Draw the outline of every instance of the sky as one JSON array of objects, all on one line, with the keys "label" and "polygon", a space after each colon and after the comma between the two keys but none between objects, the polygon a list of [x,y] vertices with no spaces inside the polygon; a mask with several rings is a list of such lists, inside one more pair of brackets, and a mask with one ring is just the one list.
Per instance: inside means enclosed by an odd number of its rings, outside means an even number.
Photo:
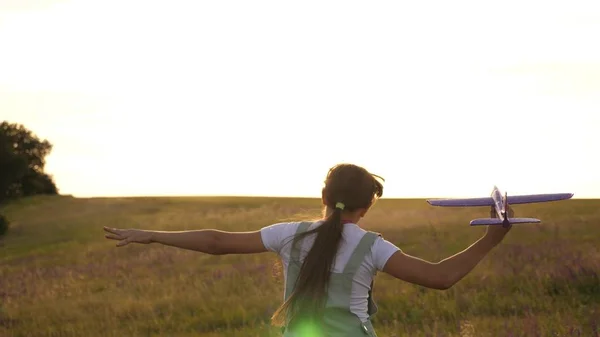
[{"label": "sky", "polygon": [[494,3],[479,1],[299,1],[116,1],[0,0],[0,120],[22,124],[54,145],[45,169],[52,174],[61,192],[79,197],[108,196],[254,195],[319,197],[328,168],[339,162],[355,163],[385,178],[384,198],[488,196],[494,184],[510,194],[573,192],[576,198],[600,198],[600,47],[600,4],[596,1],[552,1],[510,0]]}]

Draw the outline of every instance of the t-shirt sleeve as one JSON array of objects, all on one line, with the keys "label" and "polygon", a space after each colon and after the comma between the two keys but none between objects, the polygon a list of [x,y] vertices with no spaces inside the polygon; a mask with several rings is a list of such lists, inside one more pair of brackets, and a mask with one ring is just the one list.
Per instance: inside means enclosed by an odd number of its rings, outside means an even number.
[{"label": "t-shirt sleeve", "polygon": [[298,223],[278,223],[269,226],[263,227],[260,231],[262,240],[264,245],[266,249],[273,252],[280,253],[282,248],[286,242],[285,240],[295,233]]},{"label": "t-shirt sleeve", "polygon": [[384,267],[388,260],[395,252],[401,250],[397,246],[386,240],[381,237],[378,237],[375,242],[372,251],[373,260],[374,264],[378,271],[382,271]]}]

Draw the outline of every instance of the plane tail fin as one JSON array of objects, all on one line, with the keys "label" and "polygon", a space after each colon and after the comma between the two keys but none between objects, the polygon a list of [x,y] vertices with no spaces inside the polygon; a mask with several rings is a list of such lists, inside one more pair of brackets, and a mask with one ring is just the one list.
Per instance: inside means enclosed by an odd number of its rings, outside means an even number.
[{"label": "plane tail fin", "polygon": [[[471,227],[472,226],[485,225],[501,225],[503,224],[503,220],[499,218],[481,218],[479,219],[475,219],[470,222]],[[534,223],[539,223],[542,221],[541,220],[534,218],[509,218],[508,220],[510,224]]]}]

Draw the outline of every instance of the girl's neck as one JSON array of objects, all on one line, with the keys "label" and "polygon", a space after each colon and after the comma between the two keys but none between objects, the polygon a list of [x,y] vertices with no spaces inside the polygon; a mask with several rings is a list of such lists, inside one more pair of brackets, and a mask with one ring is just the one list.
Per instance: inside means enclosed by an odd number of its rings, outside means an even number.
[{"label": "girl's neck", "polygon": [[[351,223],[357,224],[361,217],[360,216],[357,212],[342,212],[342,224]],[[326,207],[325,212],[325,217],[327,217],[334,211],[328,207]]]}]

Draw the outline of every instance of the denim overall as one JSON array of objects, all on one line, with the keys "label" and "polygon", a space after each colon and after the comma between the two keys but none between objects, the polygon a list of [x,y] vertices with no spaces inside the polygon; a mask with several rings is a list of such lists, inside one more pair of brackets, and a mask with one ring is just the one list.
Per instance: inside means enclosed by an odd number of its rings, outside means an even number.
[{"label": "denim overall", "polygon": [[[378,234],[371,232],[367,232],[356,247],[343,271],[339,273],[332,273],[329,282],[328,297],[323,316],[324,325],[322,329],[324,336],[311,331],[310,327],[303,329],[308,331],[291,331],[284,329],[283,337],[366,337],[377,337],[371,322],[371,318],[378,311],[372,297],[373,282],[368,297],[368,309],[369,319],[364,323],[355,314],[350,311],[350,302],[353,279],[355,274],[377,238]],[[301,264],[299,244],[296,244],[298,238],[294,238],[286,278],[285,300],[291,295],[300,271]],[[306,231],[312,223],[304,222],[299,225],[296,235]]]}]

